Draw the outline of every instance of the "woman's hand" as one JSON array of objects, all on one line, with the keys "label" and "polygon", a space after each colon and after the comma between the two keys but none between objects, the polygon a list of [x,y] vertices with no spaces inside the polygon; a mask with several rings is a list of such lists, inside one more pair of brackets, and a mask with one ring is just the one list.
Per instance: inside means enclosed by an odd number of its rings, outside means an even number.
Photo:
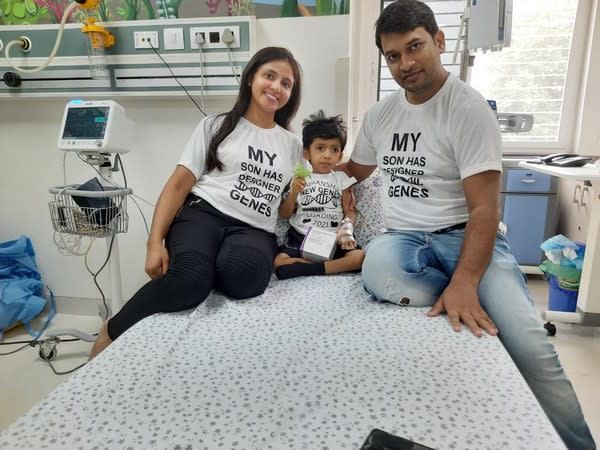
[{"label": "woman's hand", "polygon": [[148,243],[147,250],[145,268],[145,272],[153,279],[157,278],[165,274],[167,271],[169,263],[169,257],[167,249],[160,243]]}]

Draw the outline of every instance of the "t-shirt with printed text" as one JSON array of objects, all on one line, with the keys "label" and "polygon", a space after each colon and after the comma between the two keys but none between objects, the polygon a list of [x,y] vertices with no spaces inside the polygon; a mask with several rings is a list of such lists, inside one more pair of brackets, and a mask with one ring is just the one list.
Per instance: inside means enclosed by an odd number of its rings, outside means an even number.
[{"label": "t-shirt with printed text", "polygon": [[384,223],[388,230],[409,230],[432,231],[468,221],[468,211],[462,183],[465,178],[488,170],[502,171],[501,140],[495,115],[484,98],[471,87],[450,73],[442,88],[426,103],[414,105],[409,103],[402,89],[386,97],[370,108],[364,118],[351,158],[356,163],[366,165],[377,165],[383,172],[384,183],[383,204]]},{"label": "t-shirt with printed text", "polygon": [[277,125],[269,130],[259,127],[242,117],[232,133],[223,140],[218,149],[218,157],[224,166],[222,171],[215,169],[206,174],[205,165],[209,142],[224,116],[209,116],[201,121],[194,131],[185,148],[178,164],[188,168],[198,179],[192,189],[192,193],[205,200],[221,212],[244,222],[252,226],[273,232],[275,228],[282,192],[292,177],[294,167],[301,157],[302,145],[300,139],[291,132]]},{"label": "t-shirt with printed text", "polygon": [[307,233],[309,226],[316,227],[330,231],[336,231],[343,217],[342,198],[342,191],[346,189],[356,182],[356,179],[347,175],[342,171],[323,174],[312,174],[306,180],[305,188],[299,194],[297,200],[297,208],[294,214],[289,219],[290,225],[298,232],[303,235]]}]

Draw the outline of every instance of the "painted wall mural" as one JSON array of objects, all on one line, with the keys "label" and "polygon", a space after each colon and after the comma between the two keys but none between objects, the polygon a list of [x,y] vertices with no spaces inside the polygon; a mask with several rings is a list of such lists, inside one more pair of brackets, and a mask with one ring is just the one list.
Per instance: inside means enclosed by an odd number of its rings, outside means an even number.
[{"label": "painted wall mural", "polygon": [[[111,21],[198,17],[241,16],[253,15],[260,18],[315,16],[348,14],[350,0],[102,0],[96,14],[101,21]],[[1,23],[7,25],[50,23],[59,23],[64,12],[71,0],[0,0],[0,13]],[[86,13],[76,9],[67,22],[83,22]]]}]

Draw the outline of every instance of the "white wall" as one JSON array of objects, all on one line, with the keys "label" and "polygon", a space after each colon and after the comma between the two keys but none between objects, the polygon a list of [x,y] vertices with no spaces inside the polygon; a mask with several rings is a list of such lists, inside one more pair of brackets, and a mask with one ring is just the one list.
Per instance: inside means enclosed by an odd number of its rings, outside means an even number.
[{"label": "white wall", "polygon": [[[99,294],[84,266],[83,257],[64,256],[55,248],[47,203],[52,199],[47,188],[63,184],[63,153],[55,148],[66,99],[0,99],[0,158],[2,170],[0,177],[0,243],[25,234],[32,239],[43,280],[59,297],[99,298]],[[349,15],[307,18],[257,19],[257,47],[273,45],[284,46],[290,49],[303,67],[303,98],[299,112],[294,122],[294,131],[299,132],[302,119],[321,107],[331,114],[345,112],[336,110],[337,83],[335,77],[336,59],[347,57],[349,53],[348,39]],[[133,151],[123,156],[128,182],[134,193],[154,203],[178,159],[185,143],[201,115],[187,97],[183,95],[175,98],[150,97],[144,98],[115,98],[128,112],[137,125],[137,142]],[[147,279],[144,271],[146,233],[141,216],[131,200],[128,206],[130,220],[128,233],[118,235],[124,299],[129,298]],[[66,154],[67,183],[80,183],[96,174],[73,154]],[[95,242],[90,255],[90,266],[97,271],[106,256],[106,240]],[[206,102],[207,113],[223,112],[232,105],[234,98],[209,98]],[[154,208],[138,201],[149,222]],[[110,292],[107,275],[98,278],[108,297]],[[116,173],[115,179],[120,180],[121,173]]]}]

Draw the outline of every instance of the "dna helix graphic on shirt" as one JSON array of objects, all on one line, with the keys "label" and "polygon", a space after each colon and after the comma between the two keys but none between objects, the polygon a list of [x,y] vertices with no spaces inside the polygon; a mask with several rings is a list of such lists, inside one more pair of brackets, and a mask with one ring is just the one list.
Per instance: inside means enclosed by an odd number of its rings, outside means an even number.
[{"label": "dna helix graphic on shirt", "polygon": [[242,181],[238,180],[234,187],[242,192],[247,191],[255,198],[263,198],[269,203],[275,200],[277,196],[271,193],[263,193],[258,187],[254,186],[250,186],[246,184]]},{"label": "dna helix graphic on shirt", "polygon": [[302,206],[306,206],[314,202],[318,204],[323,205],[328,204],[330,201],[336,208],[339,203],[339,194],[334,192],[328,193],[319,193],[315,195],[305,194],[301,198],[300,203]]}]

